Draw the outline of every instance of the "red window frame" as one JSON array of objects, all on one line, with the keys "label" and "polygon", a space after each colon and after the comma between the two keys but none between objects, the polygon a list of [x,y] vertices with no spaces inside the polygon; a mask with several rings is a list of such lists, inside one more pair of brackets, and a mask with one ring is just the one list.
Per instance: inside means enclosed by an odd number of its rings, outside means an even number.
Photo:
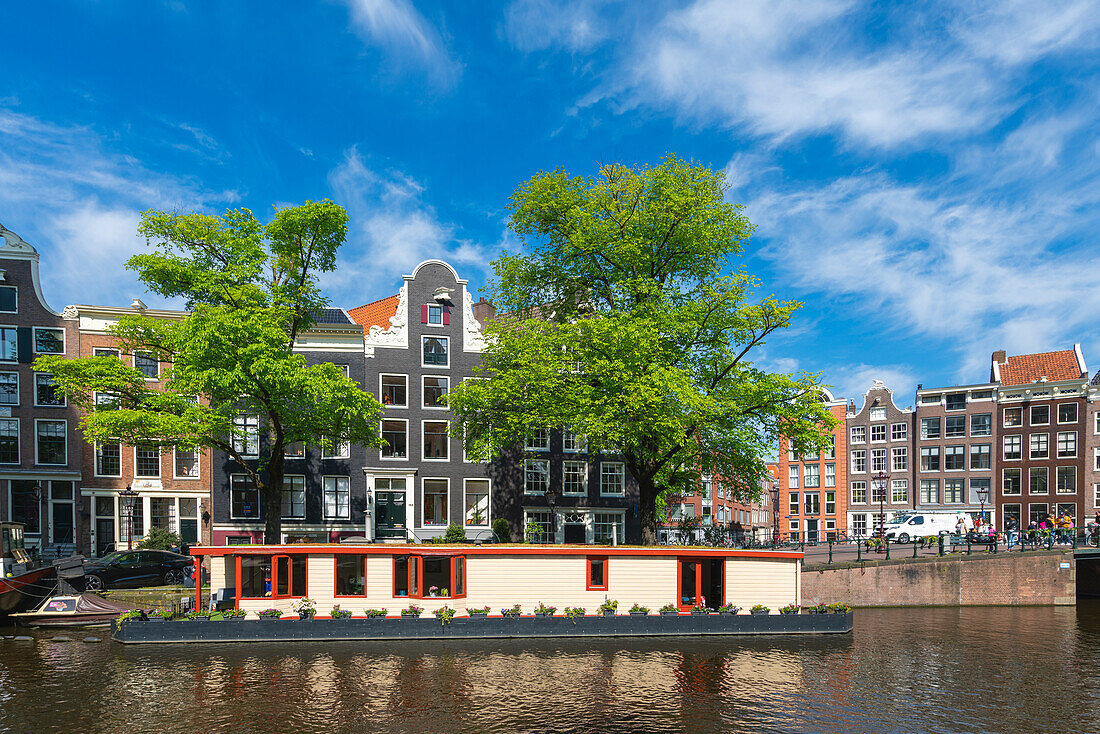
[{"label": "red window frame", "polygon": [[[718,605],[724,605],[727,591],[725,580],[725,559],[717,557],[696,557],[694,558],[677,558],[677,605],[681,611],[690,610],[703,596],[701,567],[704,562],[708,563],[714,560],[721,560],[723,577],[722,582],[722,598],[718,601]],[[695,578],[694,603],[686,603],[682,601],[684,595],[682,587],[683,577],[683,567],[685,563],[695,564],[696,568]]]},{"label": "red window frame", "polygon": [[[285,554],[271,556],[271,599],[300,598],[307,596],[308,582],[308,557]],[[296,561],[303,564],[305,589],[298,590],[294,589],[294,565]],[[279,570],[280,562],[285,559],[287,566],[287,593],[279,594],[279,583],[280,575]]]},{"label": "red window frame", "polygon": [[[392,556],[393,580],[392,594],[395,599],[409,598],[413,599],[434,598],[452,599],[465,598],[467,594],[467,559],[465,554],[435,554],[411,553]],[[451,593],[445,597],[424,597],[424,584],[423,561],[424,557],[442,557],[450,559],[450,584],[448,588]],[[397,594],[397,583],[399,576],[397,568],[397,562],[399,558],[408,558],[408,563],[406,571],[405,585],[409,592],[407,596]],[[415,566],[416,584],[413,583],[413,572]]]},{"label": "red window frame", "polygon": [[368,555],[361,555],[363,566],[363,577],[364,581],[362,593],[357,595],[339,594],[338,589],[337,569],[341,555],[334,556],[333,577],[334,589],[333,594],[334,598],[363,598],[367,596],[368,583],[367,568]]},{"label": "red window frame", "polygon": [[[588,556],[586,559],[586,590],[591,591],[604,591],[608,590],[608,556]],[[602,562],[603,572],[603,581],[602,585],[594,585],[592,582],[592,565],[593,561]]]}]

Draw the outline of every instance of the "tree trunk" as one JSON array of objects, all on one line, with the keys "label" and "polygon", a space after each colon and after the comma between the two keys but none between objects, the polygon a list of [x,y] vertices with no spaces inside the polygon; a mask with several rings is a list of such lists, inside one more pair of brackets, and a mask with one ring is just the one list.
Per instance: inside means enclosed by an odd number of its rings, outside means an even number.
[{"label": "tree trunk", "polygon": [[267,476],[265,485],[262,489],[265,522],[264,543],[270,545],[277,545],[282,543],[281,532],[281,502],[284,468],[284,446],[280,444],[272,447],[272,451],[267,468]]},{"label": "tree trunk", "polygon": [[654,482],[652,477],[641,476],[637,477],[639,487],[639,502],[641,526],[641,541],[644,546],[657,545],[659,526],[656,507],[656,502],[659,491]]}]

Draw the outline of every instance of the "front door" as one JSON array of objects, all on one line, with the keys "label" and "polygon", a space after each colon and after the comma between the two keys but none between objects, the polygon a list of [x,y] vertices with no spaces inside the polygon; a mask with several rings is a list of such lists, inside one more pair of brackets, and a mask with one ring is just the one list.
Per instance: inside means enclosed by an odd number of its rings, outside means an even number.
[{"label": "front door", "polygon": [[819,538],[819,520],[815,519],[806,519],[806,541],[812,543],[818,542]]},{"label": "front door", "polygon": [[586,527],[584,524],[570,523],[564,523],[563,527],[564,543],[569,544],[584,544],[586,541]]},{"label": "front door", "polygon": [[[378,539],[393,538],[406,538],[406,508],[404,491],[387,491],[376,491],[375,534]],[[388,483],[395,480],[384,480]]]},{"label": "front door", "polygon": [[74,521],[73,502],[51,502],[51,543],[56,544],[69,544],[74,543]]},{"label": "front door", "polygon": [[107,517],[99,517],[96,521],[96,542],[95,555],[100,558],[107,553],[113,551],[115,547],[115,522],[113,518]]}]

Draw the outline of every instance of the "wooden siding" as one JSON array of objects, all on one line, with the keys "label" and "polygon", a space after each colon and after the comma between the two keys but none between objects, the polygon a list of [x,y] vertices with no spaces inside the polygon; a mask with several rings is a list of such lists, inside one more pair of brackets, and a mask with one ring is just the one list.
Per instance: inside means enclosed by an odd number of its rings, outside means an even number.
[{"label": "wooden siding", "polygon": [[792,603],[799,604],[799,582],[800,568],[798,563],[786,560],[739,560],[727,559],[725,566],[726,602],[734,604],[746,613],[754,604],[762,604],[770,608],[774,614],[782,606]]}]

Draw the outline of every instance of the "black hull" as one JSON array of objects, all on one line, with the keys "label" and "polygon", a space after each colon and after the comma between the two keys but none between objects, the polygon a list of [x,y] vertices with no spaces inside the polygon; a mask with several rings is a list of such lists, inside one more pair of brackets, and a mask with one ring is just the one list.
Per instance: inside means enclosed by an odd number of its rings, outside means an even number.
[{"label": "black hull", "polygon": [[36,608],[40,604],[56,590],[56,569],[52,566],[46,566],[17,576],[0,579],[0,617]]}]

